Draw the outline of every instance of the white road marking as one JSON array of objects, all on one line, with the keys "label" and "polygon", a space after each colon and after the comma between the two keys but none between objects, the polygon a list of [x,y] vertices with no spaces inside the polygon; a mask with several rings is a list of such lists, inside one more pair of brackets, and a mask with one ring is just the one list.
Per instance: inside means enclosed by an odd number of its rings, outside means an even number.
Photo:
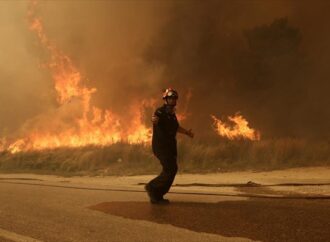
[{"label": "white road marking", "polygon": [[39,240],[29,237],[20,235],[10,231],[4,230],[0,228],[0,237],[16,242],[41,242],[43,241]]}]

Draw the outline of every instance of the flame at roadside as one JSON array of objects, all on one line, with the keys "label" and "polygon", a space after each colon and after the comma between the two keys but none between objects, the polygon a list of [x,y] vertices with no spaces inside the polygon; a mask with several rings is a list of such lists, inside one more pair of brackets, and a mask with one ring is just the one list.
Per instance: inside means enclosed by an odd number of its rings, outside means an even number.
[{"label": "flame at roadside", "polygon": [[211,116],[214,121],[214,128],[218,135],[222,137],[227,138],[231,140],[240,139],[248,139],[254,141],[260,140],[261,136],[259,132],[249,127],[249,123],[248,122],[242,115],[236,114],[237,115],[227,117],[232,124],[228,124],[212,115]]},{"label": "flame at roadside", "polygon": [[[145,100],[131,105],[130,116],[132,117],[128,123],[110,110],[103,110],[91,104],[92,95],[97,92],[96,88],[84,86],[84,78],[69,56],[64,53],[49,39],[45,33],[42,20],[35,13],[37,1],[31,1],[28,12],[28,18],[30,29],[36,36],[38,41],[47,53],[50,58],[44,66],[49,70],[53,81],[57,100],[59,107],[50,113],[43,114],[28,123],[31,128],[20,137],[7,145],[6,149],[13,153],[30,150],[34,150],[51,149],[59,147],[77,147],[89,145],[109,145],[117,142],[140,143],[149,143],[151,138],[151,129],[147,127],[143,124],[143,108],[154,106],[154,100]],[[61,116],[66,117],[61,120]]]}]

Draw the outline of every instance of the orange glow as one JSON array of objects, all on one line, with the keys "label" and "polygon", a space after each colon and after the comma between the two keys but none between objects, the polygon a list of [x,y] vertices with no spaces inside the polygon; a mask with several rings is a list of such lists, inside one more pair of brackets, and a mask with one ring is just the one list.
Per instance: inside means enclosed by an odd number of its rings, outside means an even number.
[{"label": "orange glow", "polygon": [[140,143],[149,143],[151,139],[151,129],[146,127],[142,122],[143,114],[143,107],[154,105],[154,100],[145,100],[138,104],[132,105],[130,116],[135,117],[124,125],[122,120],[110,110],[103,110],[91,104],[92,95],[97,92],[96,88],[90,87],[86,87],[83,83],[85,79],[69,57],[62,52],[47,36],[44,31],[44,27],[41,19],[35,15],[36,1],[32,1],[28,13],[28,18],[30,25],[30,29],[36,36],[40,44],[49,55],[49,59],[46,68],[50,71],[56,92],[59,108],[67,106],[72,102],[79,103],[79,112],[70,125],[66,125],[65,129],[55,130],[49,130],[39,129],[29,132],[22,137],[16,140],[6,147],[12,153],[30,150],[35,150],[50,149],[60,147],[77,147],[89,145],[109,145],[117,142]]},{"label": "orange glow", "polygon": [[211,115],[211,116],[214,121],[214,127],[216,132],[221,136],[230,139],[230,140],[239,139],[260,140],[260,133],[257,131],[249,127],[248,122],[242,115],[237,114],[233,116],[229,116],[228,118],[232,123],[232,125],[226,123],[217,118],[213,115]]},{"label": "orange glow", "polygon": [[192,95],[192,90],[193,89],[189,88],[187,94],[186,92],[185,98],[182,100],[183,102],[184,103],[180,106],[182,107],[180,111],[181,112],[176,113],[177,118],[179,122],[185,121],[185,120],[192,114],[188,112],[188,106],[189,106]]},{"label": "orange glow", "polygon": [[4,138],[0,138],[0,152],[2,152],[6,150],[6,139]]}]

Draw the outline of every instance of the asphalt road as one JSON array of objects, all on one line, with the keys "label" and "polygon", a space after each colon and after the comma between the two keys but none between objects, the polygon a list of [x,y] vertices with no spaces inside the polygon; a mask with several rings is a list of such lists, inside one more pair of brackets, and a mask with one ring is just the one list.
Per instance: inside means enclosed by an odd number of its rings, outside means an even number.
[{"label": "asphalt road", "polygon": [[330,200],[280,199],[246,199],[215,196],[180,194],[168,194],[172,204],[163,206],[149,204],[145,192],[124,192],[87,189],[79,189],[21,184],[13,184],[0,182],[0,241],[154,241],[248,241],[252,240],[267,241],[330,241]]}]

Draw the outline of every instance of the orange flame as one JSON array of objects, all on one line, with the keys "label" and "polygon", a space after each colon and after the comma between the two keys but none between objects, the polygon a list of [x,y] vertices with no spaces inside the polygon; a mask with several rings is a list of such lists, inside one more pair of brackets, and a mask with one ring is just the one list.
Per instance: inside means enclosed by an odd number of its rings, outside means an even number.
[{"label": "orange flame", "polygon": [[189,88],[187,93],[186,93],[183,106],[181,110],[181,112],[177,113],[176,114],[177,118],[179,122],[185,121],[185,120],[192,114],[188,112],[190,102],[192,95],[192,90],[193,89]]},{"label": "orange flame", "polygon": [[0,152],[2,152],[6,150],[6,139],[4,138],[0,138]]},{"label": "orange flame", "polygon": [[228,119],[235,125],[229,125],[212,115],[211,116],[214,121],[214,127],[216,132],[221,136],[227,138],[231,140],[243,138],[243,139],[256,140],[260,140],[260,133],[257,131],[249,127],[248,122],[242,115],[237,114],[234,116],[229,116]]},{"label": "orange flame", "polygon": [[[89,88],[83,85],[84,78],[68,56],[58,49],[54,43],[50,41],[44,31],[43,23],[40,18],[35,15],[36,1],[32,1],[28,13],[31,31],[35,33],[40,43],[47,51],[49,55],[49,61],[46,66],[50,70],[57,96],[57,100],[60,106],[57,112],[59,113],[61,108],[71,106],[70,102],[79,103],[80,113],[74,116],[72,123],[59,130],[47,129],[45,130],[36,128],[36,130],[28,132],[25,136],[16,140],[8,146],[7,150],[13,153],[29,150],[34,150],[49,149],[66,146],[67,147],[76,147],[90,145],[107,145],[122,141],[130,143],[149,143],[151,139],[151,129],[146,127],[142,122],[142,108],[154,104],[153,100],[136,105],[132,105],[131,114],[134,118],[127,126],[130,128],[124,130],[122,127],[121,119],[114,114],[109,110],[103,110],[91,105],[91,100],[92,94],[98,91],[94,88]],[[51,122],[48,126],[52,126]]]}]

